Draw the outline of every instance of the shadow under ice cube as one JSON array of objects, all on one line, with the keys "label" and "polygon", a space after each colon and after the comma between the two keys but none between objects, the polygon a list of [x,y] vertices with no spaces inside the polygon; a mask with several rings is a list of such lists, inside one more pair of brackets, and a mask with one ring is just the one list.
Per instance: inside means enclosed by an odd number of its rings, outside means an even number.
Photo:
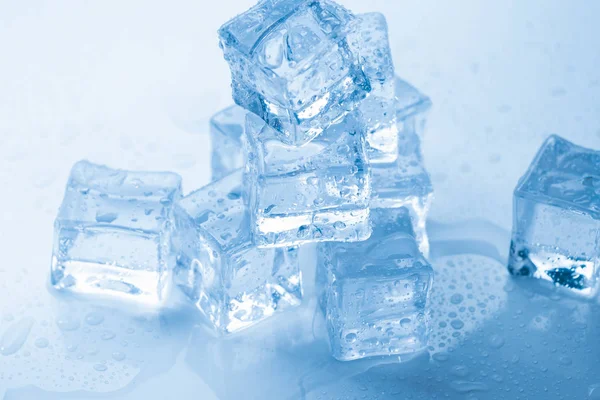
[{"label": "shadow under ice cube", "polygon": [[320,245],[317,285],[326,288],[321,302],[326,315],[332,353],[335,358],[344,361],[376,356],[399,356],[403,358],[410,358],[426,349],[429,331],[427,304],[433,277],[433,270],[420,252],[412,233],[411,223],[407,216],[393,222],[385,223],[374,229],[372,237],[364,242],[351,244],[328,243]]},{"label": "shadow under ice cube", "polygon": [[250,219],[242,200],[242,170],[239,170],[185,197],[176,206],[176,232],[173,243],[178,256],[175,271],[175,282],[193,302],[214,328],[221,334],[232,333],[253,325],[287,307],[300,305],[302,297],[302,285],[297,248],[258,249],[253,243],[250,228]]},{"label": "shadow under ice cube", "polygon": [[514,221],[508,268],[511,274],[529,276],[549,281],[558,286],[569,288],[573,292],[588,297],[595,296],[598,286],[597,277],[600,255],[600,152],[578,146],[556,135],[552,135],[545,141],[525,175],[521,178],[514,193]]},{"label": "shadow under ice cube", "polygon": [[222,26],[219,31],[221,46],[232,73],[232,88],[235,103],[259,116],[278,132],[279,139],[286,143],[298,145],[308,142],[356,106],[372,89],[359,64],[358,55],[350,49],[346,36],[353,29],[356,19],[348,10],[328,0],[264,0]]},{"label": "shadow under ice cube", "polygon": [[52,262],[51,282],[56,288],[82,294],[102,295],[150,304],[159,304],[164,300],[170,288],[171,272],[175,259],[170,247],[170,238],[172,234],[172,205],[181,195],[181,179],[177,174],[154,172],[132,172],[117,170],[83,161],[77,163],[72,169],[61,208],[55,222],[55,238]]},{"label": "shadow under ice cube", "polygon": [[274,130],[253,114],[247,115],[246,136],[247,160],[245,182],[245,192],[252,219],[251,223],[256,244],[263,247],[296,245],[311,242],[335,241],[348,242],[364,240],[370,236],[369,211],[368,205],[371,192],[370,173],[366,155],[362,121],[353,113],[331,126],[318,137],[301,147],[287,145],[278,140]]}]

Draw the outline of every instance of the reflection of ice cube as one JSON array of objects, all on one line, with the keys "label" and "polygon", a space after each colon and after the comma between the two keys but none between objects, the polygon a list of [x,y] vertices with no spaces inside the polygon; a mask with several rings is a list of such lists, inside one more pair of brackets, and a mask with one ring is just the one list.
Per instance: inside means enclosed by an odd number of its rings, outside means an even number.
[{"label": "reflection of ice cube", "polygon": [[174,247],[178,254],[175,272],[175,282],[194,302],[210,323],[221,333],[229,333],[251,326],[286,307],[299,305],[302,297],[301,274],[299,268],[296,248],[259,249],[254,246],[250,231],[249,219],[241,197],[242,171],[238,170],[219,181],[213,183],[183,198],[176,207],[176,234],[174,238]]},{"label": "reflection of ice cube", "polygon": [[429,264],[422,256],[412,233],[411,223],[407,216],[395,221],[381,224],[376,227],[370,239],[364,242],[349,245],[332,243],[321,245],[317,277],[317,285],[327,285],[322,303],[326,313],[331,349],[334,357],[340,360],[350,360],[373,356],[390,355],[402,356],[413,355],[424,350],[427,346],[428,328],[426,308],[433,277],[433,272]]},{"label": "reflection of ice cube", "polygon": [[289,144],[303,144],[315,137],[337,120],[356,107],[357,103],[370,91],[370,85],[358,63],[358,55],[350,50],[346,37],[348,31],[353,29],[355,18],[350,12],[328,0],[263,0],[249,10],[226,23],[219,31],[221,46],[232,73],[233,98],[237,104],[258,115],[277,131],[280,139]]},{"label": "reflection of ice cube", "polygon": [[174,173],[132,172],[116,170],[82,161],[72,168],[64,199],[55,223],[55,239],[52,263],[51,282],[56,288],[84,294],[98,294],[124,298],[150,304],[162,303],[170,285],[170,274],[174,261],[170,246],[170,237],[172,233],[172,205],[181,195],[181,178]]},{"label": "reflection of ice cube", "polygon": [[600,254],[599,242],[600,238],[600,152],[579,147],[556,135],[552,135],[546,140],[526,173],[519,182],[514,194],[514,221],[509,263],[509,269],[512,274],[530,276],[550,281],[556,285],[566,287],[584,296],[593,296],[597,289],[597,271]]},{"label": "reflection of ice cube", "polygon": [[245,116],[247,112],[239,106],[233,105],[217,113],[211,118],[210,126],[211,148],[212,146],[211,159],[211,163],[212,181],[219,180],[235,170],[243,167],[244,158],[242,152],[242,145],[241,138],[244,132],[244,126]]},{"label": "reflection of ice cube", "polygon": [[333,125],[312,141],[301,147],[287,145],[279,141],[274,131],[256,116],[248,113],[246,129],[248,162],[245,181],[255,240],[259,246],[284,246],[310,242],[335,241],[359,241],[368,238],[370,231],[369,219],[370,175],[366,156],[362,122],[353,112],[340,122]]}]

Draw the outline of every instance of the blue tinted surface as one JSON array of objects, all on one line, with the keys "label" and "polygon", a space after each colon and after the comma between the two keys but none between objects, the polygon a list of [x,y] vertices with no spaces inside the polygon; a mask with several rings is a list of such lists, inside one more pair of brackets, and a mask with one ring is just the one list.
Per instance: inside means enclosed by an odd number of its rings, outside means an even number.
[{"label": "blue tinted surface", "polygon": [[[223,0],[212,4],[208,14],[205,3],[185,0],[174,6],[145,1],[141,19],[139,4],[129,2],[47,3],[5,2],[0,8],[0,39],[4,62],[0,63],[0,150],[3,164],[0,177],[6,195],[0,197],[3,259],[0,272],[0,345],[6,349],[0,356],[0,390],[5,400],[98,399],[134,400],[170,397],[184,399],[294,398],[451,399],[592,399],[598,395],[600,310],[595,303],[567,297],[562,290],[540,287],[539,280],[511,278],[506,269],[512,222],[513,190],[551,131],[587,148],[600,149],[600,70],[598,6],[595,2],[536,1],[504,3],[473,0],[404,2],[348,0],[341,2],[356,13],[381,11],[388,19],[393,56],[399,74],[432,98],[434,104],[421,145],[436,194],[428,222],[434,282],[431,293],[432,315],[429,357],[382,365],[380,360],[337,362],[329,356],[327,332],[310,299],[293,313],[282,313],[223,342],[192,328],[192,312],[139,316],[133,311],[77,301],[46,288],[55,219],[72,164],[83,158],[127,170],[174,170],[183,176],[186,190],[200,188],[210,181],[209,117],[231,104],[230,75],[214,36],[222,22],[257,3],[251,0]],[[309,298],[315,260],[299,252]]]},{"label": "blue tinted surface", "polygon": [[599,239],[600,235],[600,152],[580,147],[556,135],[552,135],[545,141],[528,170],[515,189],[513,238],[511,243],[509,269],[513,274],[531,276],[550,281],[557,285],[566,287],[577,293],[590,297],[596,294],[598,266],[600,259]]}]

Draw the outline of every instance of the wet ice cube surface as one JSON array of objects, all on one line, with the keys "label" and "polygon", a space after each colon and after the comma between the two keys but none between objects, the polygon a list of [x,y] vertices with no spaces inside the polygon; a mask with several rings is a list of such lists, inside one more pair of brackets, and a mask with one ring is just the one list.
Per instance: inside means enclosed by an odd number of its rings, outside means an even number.
[{"label": "wet ice cube surface", "polygon": [[242,169],[231,174],[185,197],[178,203],[176,211],[176,233],[174,243],[177,259],[175,271],[175,282],[194,303],[209,324],[222,334],[232,333],[251,326],[287,307],[299,305],[302,297],[302,282],[298,259],[298,249],[294,247],[270,249],[259,249],[253,244],[248,215],[242,199]]},{"label": "wet ice cube surface", "polygon": [[247,118],[246,150],[248,158],[245,183],[255,242],[261,246],[278,246],[295,245],[308,242],[337,241],[347,242],[365,240],[370,235],[369,212],[368,204],[371,192],[370,177],[362,123],[359,115],[353,113],[329,128],[321,135],[302,147],[290,146],[279,141],[273,130],[256,116],[249,114]]},{"label": "wet ice cube surface", "polygon": [[243,167],[244,159],[242,148],[242,135],[244,134],[246,110],[236,105],[233,105],[213,115],[210,122],[211,156],[211,166],[212,180],[215,181],[220,179],[239,168]]},{"label": "wet ice cube surface", "polygon": [[355,27],[348,35],[348,43],[353,52],[358,53],[360,64],[371,85],[371,89],[370,96],[374,96],[388,99],[392,99],[395,95],[395,83],[394,85],[395,72],[389,40],[387,20],[384,15],[380,13],[375,12],[356,15]]},{"label": "wet ice cube surface", "polygon": [[280,139],[289,144],[303,144],[318,135],[334,121],[356,107],[358,102],[365,97],[370,90],[370,84],[359,65],[358,54],[350,50],[346,36],[355,26],[355,18],[347,9],[327,0],[308,1],[304,0],[265,0],[223,25],[219,31],[221,46],[232,73],[232,85],[234,102],[261,117],[278,132]]},{"label": "wet ice cube surface", "polygon": [[172,232],[172,207],[181,195],[181,179],[177,174],[154,172],[135,172],[111,169],[107,167],[83,161],[75,164],[71,171],[64,198],[55,222],[55,237],[52,261],[51,282],[56,288],[82,294],[103,295],[134,300],[144,303],[155,304],[162,302],[168,293],[174,257],[171,252],[170,239]]},{"label": "wet ice cube surface", "polygon": [[427,308],[427,302],[433,278],[433,269],[418,250],[418,246],[410,231],[410,224],[408,220],[404,230],[378,231],[367,241],[355,244],[326,243],[320,245],[317,279],[326,282],[325,294],[323,299],[332,354],[336,359],[344,361],[376,356],[394,355],[409,358],[426,349],[429,330]]},{"label": "wet ice cube surface", "polygon": [[530,276],[548,281],[585,296],[593,296],[597,291],[597,276],[600,248],[598,244],[600,236],[600,152],[587,149],[576,145],[556,135],[552,135],[545,141],[528,170],[521,179],[514,193],[514,220],[509,262],[509,269],[512,274]]},{"label": "wet ice cube surface", "polygon": [[[396,98],[392,100],[370,98],[364,102],[361,110],[367,123],[367,141],[369,145],[369,158],[371,163],[372,185],[372,194],[370,205],[372,209],[407,209],[410,213],[413,223],[416,237],[422,252],[427,256],[429,248],[426,232],[426,219],[433,197],[433,189],[430,176],[425,166],[422,154],[420,141],[424,130],[427,114],[431,106],[429,98],[400,78],[395,78]],[[369,101],[371,105],[365,108]],[[393,111],[388,111],[390,105]]]}]

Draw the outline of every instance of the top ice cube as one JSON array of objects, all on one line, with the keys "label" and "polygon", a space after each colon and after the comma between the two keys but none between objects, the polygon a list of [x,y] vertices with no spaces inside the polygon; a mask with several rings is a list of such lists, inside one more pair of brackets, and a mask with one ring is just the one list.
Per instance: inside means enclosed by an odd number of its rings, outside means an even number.
[{"label": "top ice cube", "polygon": [[357,19],[346,9],[328,0],[263,0],[247,11],[223,25],[219,31],[221,46],[232,73],[233,98],[236,103],[259,116],[280,133],[280,139],[287,144],[300,145],[309,141],[356,107],[358,102],[370,92],[371,86],[359,64],[358,54],[350,49],[346,38]]},{"label": "top ice cube", "polygon": [[516,189],[516,193],[520,195],[538,196],[550,204],[558,207],[575,209],[590,215],[596,219],[600,219],[600,152],[578,146],[556,135],[552,135],[546,141],[536,157],[527,173],[522,179]]}]

